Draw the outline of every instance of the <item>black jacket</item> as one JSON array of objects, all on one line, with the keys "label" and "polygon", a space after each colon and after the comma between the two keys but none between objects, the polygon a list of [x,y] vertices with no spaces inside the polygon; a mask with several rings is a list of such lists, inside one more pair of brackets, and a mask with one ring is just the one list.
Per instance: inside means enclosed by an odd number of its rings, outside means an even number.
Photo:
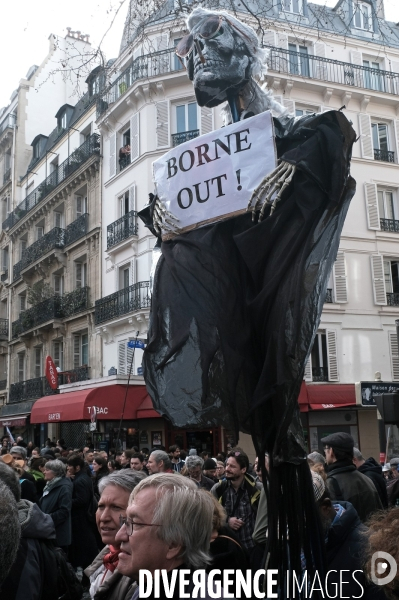
[{"label": "black jacket", "polygon": [[[342,597],[351,598],[360,597],[364,600],[378,599],[383,600],[385,596],[382,590],[376,586],[367,584],[363,571],[363,552],[367,539],[367,528],[362,524],[356,511],[351,503],[343,501],[337,502],[346,509],[338,521],[331,526],[329,530],[326,544],[327,564],[327,571],[332,571],[328,577],[328,587],[331,598],[340,588],[340,573],[343,572],[342,582]],[[351,572],[358,571],[352,578]],[[365,590],[363,596],[360,584]]]},{"label": "black jacket", "polygon": [[358,471],[353,463],[349,460],[342,460],[334,463],[328,466],[327,485],[331,500],[340,502],[343,500],[351,503],[356,510],[361,521],[365,522],[371,514],[377,510],[382,509],[382,505],[376,489],[370,479]]},{"label": "black jacket", "polygon": [[42,511],[52,517],[56,531],[56,541],[58,546],[63,547],[71,545],[71,518],[72,496],[73,485],[69,478],[64,477],[54,485],[50,492],[39,500],[39,505]]},{"label": "black jacket", "polygon": [[377,463],[373,457],[369,457],[362,466],[358,467],[358,471],[371,479],[375,486],[381,501],[383,508],[388,508],[388,499],[386,485],[385,480],[382,474],[382,467]]},{"label": "black jacket", "polygon": [[72,542],[70,548],[70,562],[75,568],[80,566],[84,569],[91,564],[98,553],[97,545],[94,533],[88,518],[88,512],[94,498],[92,481],[85,471],[83,470],[78,472],[73,480],[72,508],[71,512],[72,528]]}]

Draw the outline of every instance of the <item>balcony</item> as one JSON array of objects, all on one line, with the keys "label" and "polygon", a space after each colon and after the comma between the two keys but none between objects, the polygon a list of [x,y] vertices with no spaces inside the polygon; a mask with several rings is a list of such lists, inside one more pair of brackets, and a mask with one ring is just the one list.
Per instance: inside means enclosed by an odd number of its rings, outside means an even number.
[{"label": "balcony", "polygon": [[5,390],[7,387],[7,380],[0,380],[0,390]]},{"label": "balcony", "polygon": [[399,233],[399,220],[381,218],[380,221],[380,227],[382,231],[387,231],[392,232]]},{"label": "balcony", "polygon": [[86,365],[74,369],[62,372],[58,374],[58,382],[59,386],[72,383],[89,380],[90,379],[89,375],[89,371],[90,367]]},{"label": "balcony", "polygon": [[13,266],[13,281],[17,281],[21,276],[21,272],[23,267],[22,264],[22,259]]},{"label": "balcony", "polygon": [[137,283],[118,291],[95,302],[95,324],[97,325],[114,319],[123,315],[128,314],[141,309],[149,308],[151,304],[151,298],[149,292],[149,281],[146,281]]},{"label": "balcony", "polygon": [[327,288],[326,292],[326,296],[324,302],[327,303],[333,303],[333,299],[332,290],[331,288]]},{"label": "balcony", "polygon": [[84,213],[69,225],[67,227],[65,233],[65,247],[71,244],[82,237],[86,234],[88,230],[89,220],[89,213]]},{"label": "balcony", "polygon": [[327,367],[312,367],[312,381],[315,382],[328,382],[328,371]]},{"label": "balcony", "polygon": [[387,300],[387,305],[390,306],[399,306],[399,293],[388,293],[386,294]]},{"label": "balcony", "polygon": [[0,280],[3,282],[7,281],[8,279],[8,273],[9,273],[8,269],[5,269],[3,274],[0,276]]},{"label": "balcony", "polygon": [[39,377],[28,380],[14,383],[10,385],[9,398],[9,403],[16,403],[31,399],[36,399],[53,394],[58,393],[58,390],[52,390],[47,381],[46,377]]},{"label": "balcony", "polygon": [[4,319],[0,319],[0,339],[8,339],[9,325],[9,321],[10,320],[2,318]]},{"label": "balcony", "polygon": [[131,157],[130,152],[125,154],[119,158],[119,167],[120,171],[121,171],[131,164]]},{"label": "balcony", "polygon": [[20,263],[21,263],[21,270],[23,270],[52,250],[64,248],[65,243],[65,230],[59,227],[55,227],[23,251]]},{"label": "balcony", "polygon": [[78,288],[73,291],[62,296],[56,295],[45,300],[39,303],[35,306],[22,312],[18,320],[12,323],[12,339],[16,338],[33,328],[37,328],[56,319],[64,319],[79,313],[85,310],[89,307],[89,287]]},{"label": "balcony", "polygon": [[100,138],[98,134],[93,134],[79,147],[55,170],[36,188],[27,196],[7,218],[2,225],[3,229],[8,229],[12,227],[38,204],[42,200],[53,192],[58,186],[61,183],[77,170],[93,155],[99,155],[100,151]]},{"label": "balcony", "polygon": [[4,185],[11,180],[11,168],[9,168],[4,172],[3,181],[3,185]]},{"label": "balcony", "polygon": [[185,142],[193,139],[199,136],[200,134],[199,129],[195,129],[197,130],[192,130],[190,131],[173,134],[172,135],[172,146],[175,147]]},{"label": "balcony", "polygon": [[131,211],[114,222],[107,226],[107,250],[124,240],[134,235],[138,234],[137,211]]},{"label": "balcony", "polygon": [[374,149],[374,160],[379,161],[394,163],[395,161],[395,155],[394,151],[390,151],[377,149]]}]

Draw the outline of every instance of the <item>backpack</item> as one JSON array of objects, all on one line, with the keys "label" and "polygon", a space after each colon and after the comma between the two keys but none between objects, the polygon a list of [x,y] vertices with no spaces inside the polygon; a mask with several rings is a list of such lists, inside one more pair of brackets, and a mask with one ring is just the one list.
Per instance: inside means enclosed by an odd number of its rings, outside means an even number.
[{"label": "backpack", "polygon": [[41,549],[44,562],[44,569],[45,577],[41,600],[81,600],[83,593],[83,588],[65,554],[61,548],[55,546],[54,542],[47,540],[41,540]]}]

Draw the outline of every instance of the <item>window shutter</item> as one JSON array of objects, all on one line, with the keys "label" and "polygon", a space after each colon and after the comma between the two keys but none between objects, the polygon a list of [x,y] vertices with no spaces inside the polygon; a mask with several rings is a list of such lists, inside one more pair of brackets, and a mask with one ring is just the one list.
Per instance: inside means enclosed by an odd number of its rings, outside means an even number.
[{"label": "window shutter", "polygon": [[380,230],[380,222],[378,202],[377,187],[374,183],[365,183],[365,188],[366,208],[367,214],[368,228],[374,230]]},{"label": "window shutter", "polygon": [[121,341],[123,342],[118,342],[118,374],[126,374],[126,358],[127,342],[125,341]]},{"label": "window shutter", "polygon": [[169,111],[168,102],[167,100],[156,103],[156,130],[157,148],[169,146]]},{"label": "window shutter", "polygon": [[136,189],[135,185],[132,185],[129,189],[129,211],[137,210],[136,209]]},{"label": "window shutter", "polygon": [[328,368],[328,377],[329,381],[339,381],[338,371],[337,348],[337,335],[335,330],[328,330],[327,328],[326,333],[327,350]]},{"label": "window shutter", "polygon": [[263,44],[267,46],[270,46],[275,47],[276,45],[276,32],[271,30],[265,30],[263,34]]},{"label": "window shutter", "polygon": [[369,115],[363,113],[359,113],[359,125],[360,135],[361,153],[363,158],[374,159],[373,145],[372,140],[371,121]]},{"label": "window shutter", "polygon": [[285,50],[288,50],[288,37],[286,34],[282,33],[278,33],[277,35],[278,43],[278,47]]},{"label": "window shutter", "polygon": [[283,102],[283,104],[294,117],[295,115],[295,102],[292,100],[288,99],[284,99]]},{"label": "window shutter", "polygon": [[56,212],[54,213],[55,217],[55,227],[57,227],[61,228],[62,226],[62,214],[58,212]]},{"label": "window shutter", "polygon": [[109,178],[111,178],[116,175],[116,135],[115,133],[110,136],[109,141]]},{"label": "window shutter", "polygon": [[[322,80],[327,80],[327,64],[323,61],[314,60],[313,64],[314,64],[313,70],[313,74],[314,78]],[[314,43],[314,56],[318,58],[325,58],[326,54],[326,48],[323,42],[318,41]]]},{"label": "window shutter", "polygon": [[132,259],[131,263],[130,276],[131,284],[135,284],[136,282],[136,259]]},{"label": "window shutter", "polygon": [[394,381],[399,380],[399,354],[398,347],[397,336],[396,332],[388,332],[389,338],[389,344],[390,348],[391,360],[392,380]]},{"label": "window shutter", "polygon": [[386,289],[384,276],[384,272],[383,257],[377,254],[371,256],[372,276],[374,292],[374,301],[376,305],[387,305],[386,293]]},{"label": "window shutter", "polygon": [[126,358],[127,362],[126,363],[126,374],[134,374],[134,365],[132,365],[132,361],[134,349],[132,348],[127,347],[127,343],[126,345],[125,343],[127,352]]},{"label": "window shutter", "polygon": [[59,365],[60,357],[60,342],[54,342],[53,350],[54,354],[53,359],[54,357],[54,362],[56,365],[57,366],[61,366]]},{"label": "window shutter", "polygon": [[358,51],[351,51],[350,56],[351,54],[351,63],[354,65],[358,65],[363,66],[362,57],[362,53]]},{"label": "window shutter", "polygon": [[77,368],[81,366],[80,363],[80,335],[74,335],[73,344],[73,360],[74,368]]},{"label": "window shutter", "polygon": [[345,252],[338,252],[336,260],[334,266],[334,299],[336,303],[345,303],[348,301],[347,294],[347,277],[346,273]]},{"label": "window shutter", "polygon": [[82,214],[83,213],[82,208],[82,196],[76,196],[76,217],[79,218]]},{"label": "window shutter", "polygon": [[311,353],[305,365],[304,376],[304,380],[308,382],[312,382],[312,362]]},{"label": "window shutter", "polygon": [[134,162],[139,156],[139,113],[136,113],[131,117],[130,122],[131,154],[131,162]]},{"label": "window shutter", "polygon": [[[399,120],[397,119],[395,120],[394,121],[394,126],[396,141],[396,163],[399,164]],[[399,83],[399,75],[398,77],[398,85]],[[397,93],[399,94],[399,89]]]},{"label": "window shutter", "polygon": [[61,295],[61,277],[60,275],[56,275],[55,277],[54,275],[54,291],[56,295]]},{"label": "window shutter", "polygon": [[161,35],[156,37],[156,50],[158,51],[162,51],[167,49],[168,47],[168,36],[167,34],[163,34]]},{"label": "window shutter", "polygon": [[203,135],[209,133],[213,130],[213,113],[212,108],[205,107],[201,107],[200,111],[201,111],[200,117],[201,121],[201,135]]},{"label": "window shutter", "polygon": [[81,288],[82,286],[82,263],[76,263],[76,288]]}]

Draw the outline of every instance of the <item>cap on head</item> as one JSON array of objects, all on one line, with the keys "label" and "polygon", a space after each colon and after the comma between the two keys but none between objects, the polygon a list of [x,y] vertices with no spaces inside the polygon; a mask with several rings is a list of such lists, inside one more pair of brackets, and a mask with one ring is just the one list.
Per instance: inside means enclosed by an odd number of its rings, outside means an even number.
[{"label": "cap on head", "polygon": [[326,489],[325,484],[322,477],[318,474],[313,471],[311,471],[312,478],[313,488],[315,499],[316,501],[320,500],[325,492]]},{"label": "cap on head", "polygon": [[321,441],[324,445],[329,446],[334,449],[340,450],[344,452],[353,452],[354,445],[354,439],[350,434],[342,432],[339,432],[332,434],[321,439]]},{"label": "cap on head", "polygon": [[203,470],[211,470],[216,469],[216,462],[211,458],[207,458],[209,459],[206,459],[203,466]]},{"label": "cap on head", "polygon": [[399,465],[399,457],[392,457],[390,460],[390,467],[398,467]]},{"label": "cap on head", "polygon": [[189,451],[189,456],[193,456],[197,455],[197,450],[193,448],[192,447]]}]

